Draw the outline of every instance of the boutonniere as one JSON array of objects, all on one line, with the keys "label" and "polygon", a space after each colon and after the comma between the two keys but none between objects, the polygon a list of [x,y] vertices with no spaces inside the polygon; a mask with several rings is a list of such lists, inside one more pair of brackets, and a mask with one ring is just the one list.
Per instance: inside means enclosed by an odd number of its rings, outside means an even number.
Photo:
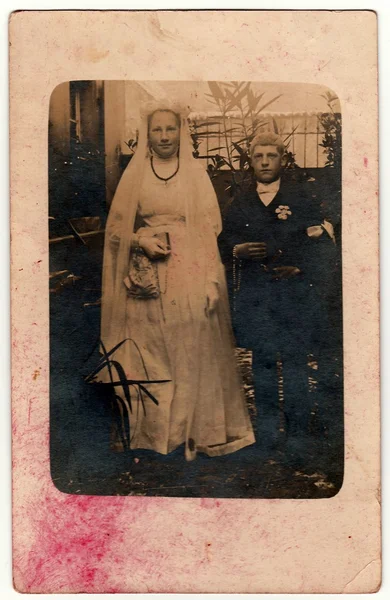
[{"label": "boutonniere", "polygon": [[287,220],[290,215],[292,215],[292,211],[291,211],[289,206],[285,205],[279,205],[278,209],[277,207],[275,211],[277,215],[278,219],[285,220]]}]

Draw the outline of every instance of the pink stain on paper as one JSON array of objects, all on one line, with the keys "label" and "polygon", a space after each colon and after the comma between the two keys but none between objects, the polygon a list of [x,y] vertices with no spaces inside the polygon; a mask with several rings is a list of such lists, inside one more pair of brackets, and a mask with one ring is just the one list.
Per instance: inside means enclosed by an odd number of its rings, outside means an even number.
[{"label": "pink stain on paper", "polygon": [[[120,497],[82,496],[63,494],[50,485],[38,508],[34,505],[33,509],[29,511],[29,517],[36,531],[36,539],[27,553],[14,560],[14,570],[15,584],[18,590],[27,593],[67,592],[76,593],[116,593],[124,590],[110,583],[110,571],[107,564],[114,568],[118,560],[116,550],[123,542],[124,531],[119,522],[126,498]],[[131,515],[127,520],[128,525],[144,510],[148,500],[141,497],[134,505]],[[128,556],[123,556],[123,561],[128,561]]]}]

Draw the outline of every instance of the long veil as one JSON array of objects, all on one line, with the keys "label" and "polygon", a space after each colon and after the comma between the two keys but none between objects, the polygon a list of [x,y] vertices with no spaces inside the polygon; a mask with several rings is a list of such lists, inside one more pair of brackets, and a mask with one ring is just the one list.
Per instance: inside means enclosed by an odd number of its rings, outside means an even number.
[{"label": "long veil", "polygon": [[[156,109],[173,110],[170,106],[160,104],[153,109],[149,106],[142,112],[136,151],[120,180],[112,202],[106,226],[104,249],[102,288],[101,338],[107,349],[111,349],[122,339],[126,315],[126,288],[123,282],[127,275],[131,250],[131,243],[139,200],[140,189],[149,155],[147,135],[147,116]],[[189,132],[187,115],[181,109],[180,150],[180,172],[186,203],[186,213],[188,240],[199,260],[199,268],[196,275],[198,279],[191,301],[193,308],[204,298],[204,287],[207,281],[218,281],[221,275],[221,269],[216,238],[221,229],[221,218],[217,199],[211,182],[201,163],[193,157],[192,141]]]}]

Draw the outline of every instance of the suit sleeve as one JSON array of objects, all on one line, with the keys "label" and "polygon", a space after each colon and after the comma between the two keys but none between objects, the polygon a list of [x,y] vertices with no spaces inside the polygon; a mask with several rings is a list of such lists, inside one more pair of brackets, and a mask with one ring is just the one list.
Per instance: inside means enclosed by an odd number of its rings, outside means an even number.
[{"label": "suit sleeve", "polygon": [[337,250],[334,241],[324,228],[319,238],[310,238],[307,232],[307,228],[314,226],[322,226],[324,219],[320,202],[310,198],[306,219],[305,239],[302,248],[302,267],[310,281],[317,285],[326,283],[332,271],[332,266],[336,259]]},{"label": "suit sleeve", "polygon": [[246,242],[244,227],[242,221],[242,214],[238,204],[238,200],[233,200],[233,201],[226,214],[223,220],[222,231],[218,237],[218,244],[222,261],[228,268],[231,267],[233,256],[233,249],[235,245]]}]

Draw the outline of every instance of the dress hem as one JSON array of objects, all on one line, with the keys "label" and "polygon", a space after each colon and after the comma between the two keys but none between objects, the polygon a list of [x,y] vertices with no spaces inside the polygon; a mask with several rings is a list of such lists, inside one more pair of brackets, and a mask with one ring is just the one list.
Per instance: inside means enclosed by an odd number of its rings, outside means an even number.
[{"label": "dress hem", "polygon": [[[229,442],[223,443],[213,446],[198,446],[193,450],[185,449],[185,456],[188,461],[195,460],[197,453],[203,453],[211,457],[223,456],[237,451],[256,442],[255,437],[253,433],[249,433],[246,436]],[[167,451],[157,450],[151,446],[146,445],[138,446],[130,446],[130,450],[151,450],[157,453],[165,456],[176,450],[176,449],[185,442],[182,442],[173,448]]]},{"label": "dress hem", "polygon": [[215,446],[197,446],[196,451],[205,453],[211,457],[220,456],[235,452],[247,446],[254,444],[256,440],[253,434],[249,434],[245,437],[229,442]]}]

